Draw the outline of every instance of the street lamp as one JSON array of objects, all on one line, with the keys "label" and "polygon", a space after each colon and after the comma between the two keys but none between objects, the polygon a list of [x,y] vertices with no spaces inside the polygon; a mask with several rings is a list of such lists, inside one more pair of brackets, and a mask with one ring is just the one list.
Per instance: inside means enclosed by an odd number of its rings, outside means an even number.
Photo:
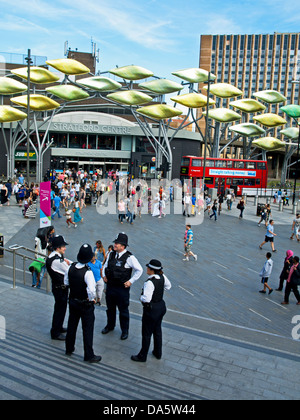
[{"label": "street lamp", "polygon": [[[293,206],[295,206],[296,188],[297,176],[299,168],[299,157],[300,137],[300,129],[299,125],[298,118],[300,118],[300,105],[296,105],[292,104],[291,105],[287,105],[283,107],[280,109],[284,112],[295,121],[299,128],[298,140],[297,149],[297,155],[295,175],[294,183],[293,196]],[[292,83],[297,84],[299,85],[300,81],[292,81]]]},{"label": "street lamp", "polygon": [[27,63],[27,166],[26,164],[27,170],[27,181],[29,186],[30,170],[30,157],[29,159],[30,151],[30,67],[33,62],[32,63],[31,55],[31,51],[32,50],[28,49],[28,54],[25,60]]}]

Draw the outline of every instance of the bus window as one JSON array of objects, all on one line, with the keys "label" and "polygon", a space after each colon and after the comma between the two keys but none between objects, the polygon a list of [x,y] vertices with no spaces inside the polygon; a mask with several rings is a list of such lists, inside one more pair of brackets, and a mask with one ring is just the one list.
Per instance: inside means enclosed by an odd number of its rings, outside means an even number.
[{"label": "bus window", "polygon": [[207,160],[206,163],[206,167],[214,167],[214,161],[212,160]]},{"label": "bus window", "polygon": [[243,185],[244,184],[244,180],[243,178],[239,179],[240,178],[233,178],[232,183],[233,186]]},{"label": "bus window", "polygon": [[265,162],[257,162],[257,169],[266,169],[266,165]]},{"label": "bus window", "polygon": [[234,167],[238,169],[244,169],[244,162],[234,162]]},{"label": "bus window", "polygon": [[258,177],[256,180],[256,185],[260,185],[261,181]]},{"label": "bus window", "polygon": [[192,167],[202,167],[202,160],[198,159],[192,159]]},{"label": "bus window", "polygon": [[231,185],[232,183],[232,178],[227,178],[226,183],[227,185]]},{"label": "bus window", "polygon": [[245,179],[244,181],[244,185],[247,186],[255,186],[255,178],[251,178],[249,179]]},{"label": "bus window", "polygon": [[214,178],[212,177],[206,177],[204,182],[206,183],[204,184],[214,185]]},{"label": "bus window", "polygon": [[218,160],[216,160],[215,163],[215,167],[220,168],[226,168],[226,161]]},{"label": "bus window", "polygon": [[227,168],[232,168],[233,166],[233,162],[231,161],[227,161]]},{"label": "bus window", "polygon": [[190,158],[182,158],[181,166],[189,166],[190,164]]},{"label": "bus window", "polygon": [[256,169],[256,163],[254,162],[246,162],[246,168],[249,169]]}]

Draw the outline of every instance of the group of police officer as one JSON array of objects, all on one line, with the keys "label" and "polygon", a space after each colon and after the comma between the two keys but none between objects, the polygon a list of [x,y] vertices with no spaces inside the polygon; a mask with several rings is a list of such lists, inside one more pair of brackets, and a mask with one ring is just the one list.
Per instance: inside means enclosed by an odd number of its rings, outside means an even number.
[{"label": "group of police officer", "polygon": [[[71,356],[75,349],[76,334],[79,322],[81,320],[83,333],[84,361],[91,363],[99,363],[102,357],[95,355],[93,348],[94,322],[95,322],[94,307],[96,300],[96,285],[94,275],[87,264],[91,261],[94,255],[92,248],[89,244],[84,244],[80,247],[77,257],[77,261],[73,262],[64,257],[67,244],[63,236],[58,235],[53,238],[52,243],[53,250],[46,260],[46,267],[52,281],[52,292],[55,300],[51,331],[51,339],[65,341],[66,347],[66,355]],[[101,334],[106,334],[115,329],[116,321],[116,310],[118,307],[121,332],[121,340],[127,340],[129,331],[129,310],[130,288],[142,275],[143,269],[135,256],[127,250],[128,244],[128,236],[124,233],[120,233],[114,241],[114,249],[108,254],[102,270],[103,279],[106,284],[107,323]],[[148,277],[144,285],[140,300],[143,305],[142,330],[142,344],[140,352],[136,355],[131,356],[131,360],[139,362],[146,362],[152,335],[154,342],[153,355],[159,360],[162,355],[162,332],[161,328],[162,320],[166,312],[166,306],[163,299],[164,291],[171,289],[171,283],[163,273],[160,261],[152,259],[146,266]],[[67,329],[63,327],[68,301],[69,303],[69,316]]]}]

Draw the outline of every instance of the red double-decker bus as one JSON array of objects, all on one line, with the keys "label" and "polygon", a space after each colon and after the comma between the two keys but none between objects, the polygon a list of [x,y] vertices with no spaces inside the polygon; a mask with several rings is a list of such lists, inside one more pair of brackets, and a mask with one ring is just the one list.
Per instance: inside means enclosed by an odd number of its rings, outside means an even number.
[{"label": "red double-decker bus", "polygon": [[197,179],[204,179],[205,185],[209,188],[217,188],[219,193],[225,193],[227,189],[234,189],[237,195],[242,195],[242,190],[248,188],[266,188],[268,175],[267,161],[257,160],[230,159],[216,158],[207,158],[205,166],[205,178],[203,173],[204,165],[204,157],[187,156],[183,156],[180,173],[181,179],[193,179],[193,187]]}]

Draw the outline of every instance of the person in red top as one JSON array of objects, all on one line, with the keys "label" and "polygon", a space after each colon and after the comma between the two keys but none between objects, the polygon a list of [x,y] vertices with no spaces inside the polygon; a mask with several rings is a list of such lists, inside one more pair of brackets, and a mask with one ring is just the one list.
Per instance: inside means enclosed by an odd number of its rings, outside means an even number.
[{"label": "person in red top", "polygon": [[289,296],[292,290],[297,300],[297,305],[300,305],[300,294],[298,290],[298,286],[300,285],[300,273],[299,258],[300,257],[296,256],[293,259],[293,264],[291,267],[287,280],[285,291],[285,296],[284,300],[281,304],[285,305],[289,304]]}]

